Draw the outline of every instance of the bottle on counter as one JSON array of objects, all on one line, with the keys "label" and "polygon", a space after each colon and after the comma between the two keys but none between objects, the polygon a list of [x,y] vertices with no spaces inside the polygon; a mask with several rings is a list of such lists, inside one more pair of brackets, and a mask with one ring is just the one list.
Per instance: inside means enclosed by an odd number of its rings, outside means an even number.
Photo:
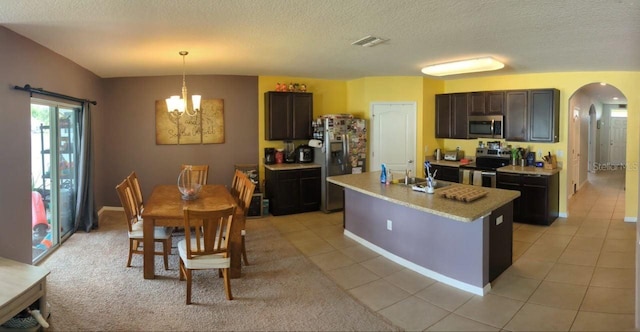
[{"label": "bottle on counter", "polygon": [[385,164],[381,164],[381,169],[380,182],[386,184],[387,182],[387,171],[386,166]]}]

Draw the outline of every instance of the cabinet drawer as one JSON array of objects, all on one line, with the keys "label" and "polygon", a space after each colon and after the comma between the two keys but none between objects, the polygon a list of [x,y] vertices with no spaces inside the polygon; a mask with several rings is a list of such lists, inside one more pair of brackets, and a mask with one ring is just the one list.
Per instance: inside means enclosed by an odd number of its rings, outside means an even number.
[{"label": "cabinet drawer", "polygon": [[299,178],[299,171],[297,170],[281,170],[273,172],[278,180],[297,179]]},{"label": "cabinet drawer", "polygon": [[514,184],[518,184],[518,186],[521,182],[521,176],[517,174],[497,173],[497,182],[501,183]]},{"label": "cabinet drawer", "polygon": [[318,168],[316,169],[304,169],[300,171],[300,177],[303,178],[309,178],[320,177],[320,169]]},{"label": "cabinet drawer", "polygon": [[528,185],[545,186],[546,188],[548,180],[546,176],[542,176],[542,175],[538,176],[532,175],[523,175],[521,178],[523,186],[524,185]]}]

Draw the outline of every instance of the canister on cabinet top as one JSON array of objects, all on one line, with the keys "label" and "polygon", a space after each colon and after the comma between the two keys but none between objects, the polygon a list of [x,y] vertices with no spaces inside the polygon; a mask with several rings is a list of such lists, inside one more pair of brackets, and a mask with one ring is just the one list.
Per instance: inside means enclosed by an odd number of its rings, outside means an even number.
[{"label": "canister on cabinet top", "polygon": [[439,148],[435,150],[435,159],[438,161],[440,161],[442,157],[441,155],[441,151]]}]

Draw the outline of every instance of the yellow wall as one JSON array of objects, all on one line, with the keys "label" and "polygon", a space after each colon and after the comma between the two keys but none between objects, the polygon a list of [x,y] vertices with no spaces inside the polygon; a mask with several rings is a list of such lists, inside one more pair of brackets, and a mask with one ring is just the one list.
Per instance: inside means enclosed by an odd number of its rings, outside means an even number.
[{"label": "yellow wall", "polygon": [[[279,76],[262,76],[258,78],[259,108],[258,128],[259,136],[259,145],[258,154],[260,179],[264,180],[264,147],[284,148],[284,141],[271,141],[265,140],[265,116],[264,93],[268,91],[275,91],[276,83],[304,83],[307,87],[307,92],[313,93],[313,112],[314,118],[324,114],[346,113],[347,97],[346,82],[339,80],[326,80],[306,78]],[[309,141],[295,141],[295,146],[305,143]]]},{"label": "yellow wall", "polygon": [[441,92],[444,86],[443,82],[424,78],[419,76],[403,77],[370,77],[347,81],[347,103],[349,112],[366,119],[370,119],[370,103],[375,102],[415,102],[417,109],[416,119],[417,123],[416,134],[416,160],[424,160],[424,146],[435,146],[434,134],[435,126],[426,124],[432,123],[435,116],[435,106],[434,95]]},{"label": "yellow wall", "polygon": [[[445,93],[497,90],[546,88],[555,88],[560,90],[560,143],[546,143],[529,144],[525,142],[506,142],[515,146],[530,147],[535,151],[539,150],[555,152],[562,151],[563,156],[557,159],[566,165],[568,146],[568,140],[569,100],[575,91],[587,84],[602,82],[606,82],[618,88],[628,99],[628,104],[627,161],[625,207],[625,218],[638,218],[638,170],[640,137],[639,131],[635,129],[640,127],[640,93],[640,73],[636,72],[569,72],[567,73],[549,73],[487,77],[468,79],[449,80],[445,81]],[[458,140],[448,139],[443,141],[444,149],[454,149],[458,145],[468,154],[473,154],[478,140]],[[560,212],[566,213],[567,193],[567,170],[563,169],[560,174]]]}]

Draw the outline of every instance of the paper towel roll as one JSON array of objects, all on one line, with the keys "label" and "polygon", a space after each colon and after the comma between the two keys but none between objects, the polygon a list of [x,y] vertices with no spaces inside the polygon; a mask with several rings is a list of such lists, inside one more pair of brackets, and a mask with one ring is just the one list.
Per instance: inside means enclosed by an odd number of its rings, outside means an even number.
[{"label": "paper towel roll", "polygon": [[463,170],[463,175],[462,184],[470,184],[470,170]]},{"label": "paper towel roll", "polygon": [[474,171],[473,174],[473,185],[478,186],[482,186],[482,172],[480,171]]}]

